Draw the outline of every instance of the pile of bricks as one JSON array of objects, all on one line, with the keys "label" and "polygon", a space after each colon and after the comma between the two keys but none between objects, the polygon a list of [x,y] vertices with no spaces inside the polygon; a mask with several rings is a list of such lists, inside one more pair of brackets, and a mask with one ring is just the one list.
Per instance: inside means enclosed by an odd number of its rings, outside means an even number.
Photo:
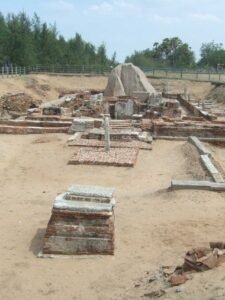
[{"label": "pile of bricks", "polygon": [[114,190],[115,189],[95,186],[86,186],[74,185],[65,192],[56,197],[53,207],[51,217],[48,224],[44,239],[44,243],[42,252],[42,256],[57,255],[105,254],[114,255],[114,212],[113,208],[115,204],[114,195]]},{"label": "pile of bricks", "polygon": [[77,164],[100,165],[110,166],[127,167],[132,167],[135,165],[137,158],[139,150],[138,148],[118,148],[110,149],[109,151],[105,151],[105,149],[101,148],[97,148],[91,147],[93,148],[84,147],[86,148],[80,148],[78,151],[72,158],[69,162],[69,164]]}]

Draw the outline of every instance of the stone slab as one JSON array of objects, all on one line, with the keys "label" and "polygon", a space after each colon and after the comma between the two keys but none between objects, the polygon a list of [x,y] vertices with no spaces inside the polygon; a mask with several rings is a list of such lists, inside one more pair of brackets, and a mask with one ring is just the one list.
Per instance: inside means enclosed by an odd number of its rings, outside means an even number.
[{"label": "stone slab", "polygon": [[112,198],[114,193],[114,188],[104,187],[96,186],[72,185],[67,191],[79,196],[99,197],[110,198]]},{"label": "stone slab", "polygon": [[224,181],[221,174],[220,173],[217,169],[213,164],[208,155],[202,155],[200,156],[201,160],[201,161],[204,167],[216,183],[217,182],[224,182]]},{"label": "stone slab", "polygon": [[60,199],[60,201],[55,201],[54,206],[53,204],[53,209],[66,210],[73,211],[71,212],[88,213],[104,213],[104,212],[108,213],[112,212],[113,205],[110,203],[97,203],[91,202],[77,201],[73,201],[64,199]]},{"label": "stone slab", "polygon": [[190,136],[188,140],[189,140],[189,142],[195,146],[200,154],[203,155],[207,155],[211,156],[211,154],[210,150],[207,149],[201,142],[198,138],[194,136]]},{"label": "stone slab", "polygon": [[171,189],[175,190],[182,189],[192,189],[201,190],[218,191],[225,191],[225,183],[218,183],[207,181],[203,181],[185,180],[172,180],[171,183]]}]

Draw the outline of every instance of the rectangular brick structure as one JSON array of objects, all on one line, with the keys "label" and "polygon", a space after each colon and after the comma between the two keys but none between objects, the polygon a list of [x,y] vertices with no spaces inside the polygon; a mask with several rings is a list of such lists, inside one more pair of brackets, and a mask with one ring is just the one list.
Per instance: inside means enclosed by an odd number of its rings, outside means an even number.
[{"label": "rectangular brick structure", "polygon": [[107,153],[104,148],[91,147],[93,148],[83,147],[85,148],[80,148],[78,151],[72,158],[69,162],[69,164],[74,164],[101,165],[109,166],[128,167],[132,167],[135,165],[137,158],[139,150],[138,148],[118,148],[110,149]]},{"label": "rectangular brick structure", "polygon": [[45,234],[42,255],[46,256],[51,255],[84,255],[103,254],[114,255],[114,212],[113,208],[115,204],[114,195],[114,189],[94,186],[82,186],[76,185],[71,187],[68,191],[56,197],[53,207],[51,217]]}]

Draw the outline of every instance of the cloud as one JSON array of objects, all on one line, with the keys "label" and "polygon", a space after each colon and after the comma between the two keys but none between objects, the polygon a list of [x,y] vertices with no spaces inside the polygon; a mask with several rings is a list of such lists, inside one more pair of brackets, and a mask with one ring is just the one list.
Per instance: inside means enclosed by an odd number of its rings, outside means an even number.
[{"label": "cloud", "polygon": [[190,14],[190,17],[194,20],[202,22],[208,22],[219,23],[223,21],[222,19],[217,16],[213,14],[205,13],[194,13]]},{"label": "cloud", "polygon": [[176,17],[163,16],[158,14],[154,14],[152,18],[153,21],[158,23],[170,25],[169,24],[179,23],[180,21],[180,19]]},{"label": "cloud", "polygon": [[141,10],[141,5],[131,1],[123,0],[114,0],[110,1],[104,1],[97,4],[93,4],[86,8],[84,12],[86,14],[91,14],[94,12],[100,14],[98,15],[103,15],[122,16],[133,15],[133,14],[137,15],[140,14]]},{"label": "cloud", "polygon": [[88,9],[89,11],[101,13],[111,13],[113,11],[113,7],[112,4],[108,3],[110,2],[105,2],[105,1],[99,4],[97,4],[91,5]]},{"label": "cloud", "polygon": [[46,1],[42,3],[42,6],[45,8],[54,12],[61,12],[63,14],[70,13],[75,11],[75,5],[68,1],[64,0],[55,0],[57,1],[49,0],[51,1]]}]

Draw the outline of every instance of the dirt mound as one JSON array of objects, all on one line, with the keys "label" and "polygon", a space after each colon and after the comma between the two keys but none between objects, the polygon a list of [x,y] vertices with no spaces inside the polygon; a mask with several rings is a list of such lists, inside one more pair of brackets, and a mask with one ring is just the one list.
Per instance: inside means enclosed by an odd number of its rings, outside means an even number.
[{"label": "dirt mound", "polygon": [[0,114],[3,115],[7,113],[13,112],[24,113],[30,108],[36,106],[37,106],[42,103],[41,102],[40,100],[35,100],[29,95],[25,93],[21,93],[13,94],[8,93],[1,97],[0,98]]},{"label": "dirt mound", "polygon": [[207,180],[209,179],[209,178],[206,172],[201,165],[200,160],[200,156],[195,147],[189,143],[185,143],[182,147],[183,152],[185,156],[185,159],[183,167],[185,169],[185,173],[188,174],[189,178],[186,179]]},{"label": "dirt mound", "polygon": [[51,90],[51,88],[48,84],[44,83],[39,83],[38,80],[37,80],[33,78],[29,78],[29,79],[26,84],[26,88],[33,90],[35,92],[42,97],[46,97],[47,96],[47,92]]},{"label": "dirt mound", "polygon": [[134,96],[136,91],[137,92],[145,92],[151,94],[156,93],[155,89],[153,87],[148,80],[143,72],[137,67],[130,63],[126,64],[122,64],[113,69],[109,77],[107,86],[104,95],[107,96]]},{"label": "dirt mound", "polygon": [[207,96],[207,99],[214,100],[218,102],[218,103],[225,104],[225,85],[219,85],[221,86],[217,86],[211,90]]}]

